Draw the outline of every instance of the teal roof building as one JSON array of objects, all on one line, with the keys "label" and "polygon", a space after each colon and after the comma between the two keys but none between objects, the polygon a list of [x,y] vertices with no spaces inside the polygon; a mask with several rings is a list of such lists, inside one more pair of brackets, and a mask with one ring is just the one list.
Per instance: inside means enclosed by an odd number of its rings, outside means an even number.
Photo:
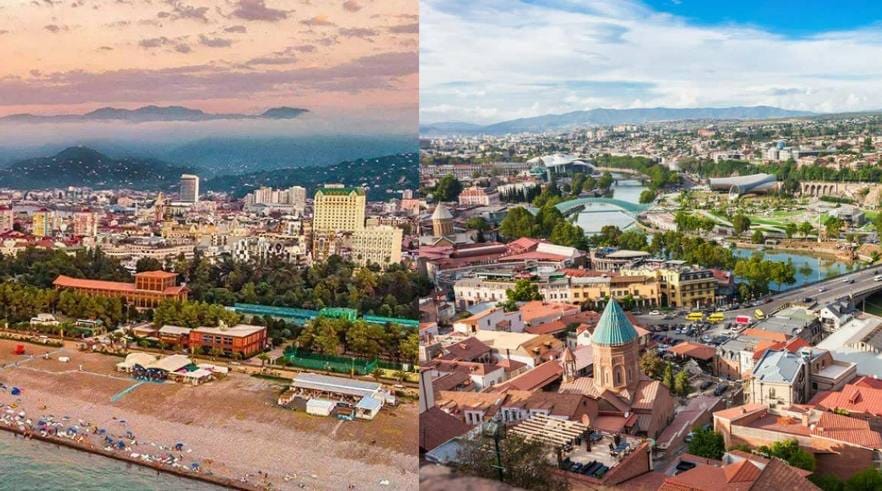
[{"label": "teal roof building", "polygon": [[633,342],[638,338],[638,334],[620,306],[615,300],[611,298],[606,305],[606,306],[591,338],[591,343],[595,345],[610,346],[620,346]]}]

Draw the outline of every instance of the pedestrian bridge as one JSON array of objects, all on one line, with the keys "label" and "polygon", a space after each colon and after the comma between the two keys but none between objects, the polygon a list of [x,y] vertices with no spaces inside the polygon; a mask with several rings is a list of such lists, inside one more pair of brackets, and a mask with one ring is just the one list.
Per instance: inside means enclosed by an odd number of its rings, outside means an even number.
[{"label": "pedestrian bridge", "polygon": [[650,204],[639,204],[612,198],[596,197],[589,197],[585,198],[579,198],[563,202],[556,205],[556,207],[564,216],[581,210],[580,208],[593,204],[600,204],[607,205],[618,208],[631,215],[635,216],[649,209]]}]

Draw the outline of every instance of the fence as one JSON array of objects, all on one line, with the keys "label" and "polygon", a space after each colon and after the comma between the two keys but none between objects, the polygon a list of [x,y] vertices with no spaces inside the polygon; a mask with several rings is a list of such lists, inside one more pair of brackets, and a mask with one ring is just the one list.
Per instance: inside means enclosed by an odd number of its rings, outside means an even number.
[{"label": "fence", "polygon": [[286,361],[290,364],[299,367],[341,373],[355,373],[361,375],[367,375],[373,373],[378,366],[378,360],[369,360],[352,357],[345,357],[319,354],[306,352],[302,352],[296,349],[286,350],[283,356]]}]

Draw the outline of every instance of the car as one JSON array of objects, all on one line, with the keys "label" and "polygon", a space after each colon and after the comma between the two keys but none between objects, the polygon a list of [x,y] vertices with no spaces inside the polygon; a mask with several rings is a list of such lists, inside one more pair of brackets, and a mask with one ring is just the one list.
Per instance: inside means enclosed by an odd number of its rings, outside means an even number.
[{"label": "car", "polygon": [[700,390],[703,391],[709,389],[714,383],[714,382],[710,380],[705,380],[700,386]]},{"label": "car", "polygon": [[720,396],[728,390],[728,385],[721,383],[717,385],[717,386],[714,390],[714,395],[716,396]]},{"label": "car", "polygon": [[662,315],[661,314],[659,310],[653,310],[648,313],[648,314],[654,316]]},{"label": "car", "polygon": [[827,288],[826,287],[822,287],[818,289],[819,290],[817,291],[822,293],[827,291]]},{"label": "car", "polygon": [[814,301],[812,297],[805,297],[803,300],[804,303],[812,303]]},{"label": "car", "polygon": [[709,343],[711,340],[712,339],[710,335],[706,334],[705,334],[701,336],[701,341],[705,343]]},{"label": "car", "polygon": [[855,280],[853,279],[851,279],[846,283],[850,284],[854,284],[855,282]]}]

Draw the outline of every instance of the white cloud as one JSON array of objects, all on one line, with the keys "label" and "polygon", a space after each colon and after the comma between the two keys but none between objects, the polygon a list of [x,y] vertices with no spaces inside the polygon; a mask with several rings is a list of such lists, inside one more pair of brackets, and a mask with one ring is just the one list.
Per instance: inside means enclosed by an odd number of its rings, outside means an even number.
[{"label": "white cloud", "polygon": [[421,121],[460,120],[487,123],[511,118],[602,107],[769,105],[822,112],[880,109],[882,105],[882,32],[880,26],[792,39],[747,25],[695,26],[678,17],[650,11],[641,4],[616,0],[538,0],[530,4],[507,1],[421,0]]}]

